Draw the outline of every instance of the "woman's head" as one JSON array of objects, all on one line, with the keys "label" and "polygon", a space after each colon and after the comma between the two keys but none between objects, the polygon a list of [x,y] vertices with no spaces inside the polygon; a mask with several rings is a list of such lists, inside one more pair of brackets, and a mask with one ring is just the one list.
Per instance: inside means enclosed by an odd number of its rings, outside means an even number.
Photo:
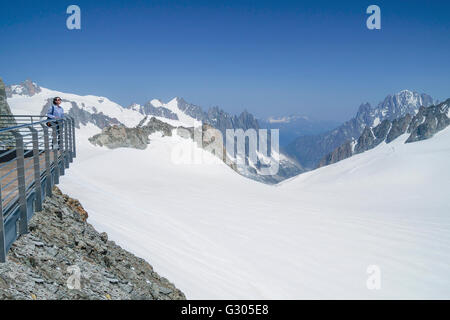
[{"label": "woman's head", "polygon": [[61,103],[61,98],[59,97],[55,97],[53,100],[53,104],[58,105],[62,104]]}]

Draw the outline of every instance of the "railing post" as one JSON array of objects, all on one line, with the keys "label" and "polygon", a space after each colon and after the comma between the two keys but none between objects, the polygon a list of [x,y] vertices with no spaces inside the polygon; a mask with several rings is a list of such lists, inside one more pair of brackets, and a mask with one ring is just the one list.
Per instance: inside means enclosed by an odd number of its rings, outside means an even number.
[{"label": "railing post", "polygon": [[69,145],[68,143],[69,158],[69,162],[72,163],[73,161],[73,148],[72,144],[73,140],[72,139],[72,118],[68,116],[67,117],[67,125],[68,135],[68,139]]},{"label": "railing post", "polygon": [[36,211],[41,211],[42,209],[42,191],[40,179],[40,165],[39,152],[38,137],[38,133],[36,129],[32,127],[29,127],[30,130],[32,135],[33,152],[34,172],[35,196],[35,205]]},{"label": "railing post", "polygon": [[64,138],[64,162],[65,168],[69,168],[69,160],[70,154],[69,156],[68,131],[69,127],[68,124],[69,121],[65,119],[61,122],[63,122]]},{"label": "railing post", "polygon": [[65,165],[64,160],[65,156],[64,151],[64,140],[63,136],[64,124],[63,120],[58,120],[58,126],[57,124],[58,130],[58,149],[61,157],[59,158],[60,172],[60,176],[63,176],[65,173]]},{"label": "railing post", "polygon": [[18,182],[19,204],[20,211],[19,230],[20,235],[28,233],[28,219],[27,215],[26,192],[25,179],[24,156],[24,149],[23,138],[21,134],[16,131],[12,131],[12,133],[16,139],[16,144],[17,176]]},{"label": "railing post", "polygon": [[50,164],[50,156],[49,139],[48,128],[45,123],[40,125],[43,127],[44,141],[44,148],[45,152],[44,154],[45,158],[46,176],[46,182],[47,180],[46,187],[46,193],[48,196],[52,196],[52,186],[53,186],[51,173]]},{"label": "railing post", "polygon": [[54,159],[53,159],[55,175],[54,184],[59,184],[60,169],[59,165],[58,156],[58,149],[57,126],[57,122],[53,122],[52,125],[52,136],[53,144],[52,142],[53,155]]},{"label": "railing post", "polygon": [[76,158],[76,139],[75,134],[76,130],[75,125],[75,118],[72,117],[72,132],[73,140],[72,144],[73,148],[73,158]]},{"label": "railing post", "polygon": [[4,223],[4,219],[2,206],[1,185],[0,187],[0,263],[2,263],[6,262],[6,245],[5,236]]}]

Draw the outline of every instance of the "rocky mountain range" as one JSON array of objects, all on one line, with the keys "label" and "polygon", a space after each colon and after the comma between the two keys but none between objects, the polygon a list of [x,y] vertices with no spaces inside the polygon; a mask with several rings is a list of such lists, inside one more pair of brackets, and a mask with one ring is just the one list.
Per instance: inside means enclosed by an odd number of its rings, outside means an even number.
[{"label": "rocky mountain range", "polygon": [[360,136],[357,140],[348,141],[335,149],[334,151],[324,157],[320,162],[318,166],[320,167],[334,163],[352,156],[374,148],[382,142],[389,143],[403,134],[408,133],[409,135],[404,143],[410,143],[431,138],[436,133],[446,128],[450,123],[449,113],[450,99],[439,104],[427,107],[420,107],[418,111],[415,115],[408,113],[404,116],[392,120],[386,119],[374,127],[366,126]]},{"label": "rocky mountain range", "polygon": [[[244,129],[242,130],[253,129],[258,130],[260,127],[258,121],[251,113],[244,111],[239,115],[232,115],[217,107],[210,108],[205,112],[202,107],[187,102],[182,98],[176,97],[174,101],[179,109],[187,115],[197,120],[207,124],[217,129],[222,132],[223,137],[226,137],[226,129]],[[134,104],[126,108],[139,111],[141,113],[146,116],[157,116],[179,121],[178,115],[166,107],[164,105],[160,100],[154,99],[142,106],[138,104]]]},{"label": "rocky mountain range", "polygon": [[404,90],[392,95],[389,95],[374,108],[368,103],[361,104],[355,117],[336,128],[323,134],[299,137],[284,149],[287,154],[295,158],[307,171],[316,168],[319,164],[322,158],[346,142],[357,139],[363,132],[366,126],[376,126],[384,120],[393,120],[399,117],[403,117],[407,114],[415,114],[421,106],[427,107],[434,103],[433,99],[427,94],[421,94],[407,90]]}]

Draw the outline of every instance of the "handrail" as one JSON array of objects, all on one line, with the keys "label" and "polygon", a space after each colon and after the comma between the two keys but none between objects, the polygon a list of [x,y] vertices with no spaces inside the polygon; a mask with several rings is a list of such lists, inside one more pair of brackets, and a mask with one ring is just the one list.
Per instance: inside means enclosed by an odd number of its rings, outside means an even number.
[{"label": "handrail", "polygon": [[15,122],[12,126],[0,129],[0,262],[5,262],[8,250],[14,242],[20,235],[28,233],[28,222],[36,211],[42,210],[43,199],[47,196],[51,196],[53,186],[59,183],[59,178],[65,171],[76,156],[75,123],[74,119],[69,116],[59,119],[47,119],[33,122],[33,117],[45,118],[47,116],[15,115],[0,115],[0,118],[15,118],[26,117],[31,122],[22,124]]},{"label": "handrail", "polygon": [[11,127],[7,128],[0,128],[0,133],[18,129],[25,128],[32,126],[50,122],[57,123],[57,121],[53,120],[42,120],[42,121],[30,123],[31,124],[24,124]]}]

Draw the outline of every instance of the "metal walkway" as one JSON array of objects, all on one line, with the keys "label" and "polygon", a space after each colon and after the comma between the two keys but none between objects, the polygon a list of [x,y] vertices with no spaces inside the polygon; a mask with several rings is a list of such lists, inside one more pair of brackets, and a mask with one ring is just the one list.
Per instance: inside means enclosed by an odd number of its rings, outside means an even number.
[{"label": "metal walkway", "polygon": [[0,115],[0,248],[0,262],[5,262],[7,253],[13,243],[20,235],[28,233],[28,223],[35,211],[41,211],[43,200],[46,196],[51,196],[53,186],[59,183],[59,178],[65,171],[76,156],[75,137],[75,124],[74,119],[68,116],[61,120],[48,120],[43,116],[7,115]]}]

